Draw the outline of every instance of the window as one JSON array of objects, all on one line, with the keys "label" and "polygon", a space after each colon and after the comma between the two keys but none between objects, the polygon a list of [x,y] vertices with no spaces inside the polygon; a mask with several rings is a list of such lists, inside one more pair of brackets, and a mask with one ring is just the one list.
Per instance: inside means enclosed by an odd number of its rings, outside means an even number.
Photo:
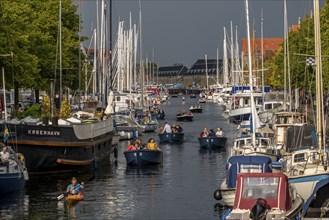
[{"label": "window", "polygon": [[254,199],[261,198],[277,198],[278,186],[279,179],[278,177],[270,178],[262,178],[250,177],[244,179],[244,184],[243,191],[242,196],[243,194],[243,198],[256,198]]},{"label": "window", "polygon": [[306,161],[305,154],[303,153],[298,154],[294,155],[294,162],[296,163],[297,162],[301,162]]},{"label": "window", "polygon": [[271,109],[272,109],[272,104],[265,104],[265,108],[266,110]]}]

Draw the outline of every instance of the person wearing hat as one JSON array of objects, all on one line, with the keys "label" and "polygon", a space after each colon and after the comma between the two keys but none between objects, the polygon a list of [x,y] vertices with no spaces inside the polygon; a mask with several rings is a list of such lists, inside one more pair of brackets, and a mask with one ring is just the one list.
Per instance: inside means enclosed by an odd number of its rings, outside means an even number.
[{"label": "person wearing hat", "polygon": [[81,191],[84,187],[84,182],[81,182],[81,184],[78,183],[76,178],[74,176],[71,180],[71,184],[69,185],[68,186],[66,192],[72,195],[81,195],[82,193],[82,191]]},{"label": "person wearing hat", "polygon": [[223,132],[221,128],[217,128],[216,136],[218,137],[222,137],[223,136]]}]

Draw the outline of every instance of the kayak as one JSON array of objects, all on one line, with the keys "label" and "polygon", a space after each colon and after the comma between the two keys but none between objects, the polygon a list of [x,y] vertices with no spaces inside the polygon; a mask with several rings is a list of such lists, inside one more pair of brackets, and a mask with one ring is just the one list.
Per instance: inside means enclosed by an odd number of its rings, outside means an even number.
[{"label": "kayak", "polygon": [[84,200],[84,196],[81,194],[77,195],[68,195],[66,198],[66,202],[71,203],[76,203],[80,201]]}]

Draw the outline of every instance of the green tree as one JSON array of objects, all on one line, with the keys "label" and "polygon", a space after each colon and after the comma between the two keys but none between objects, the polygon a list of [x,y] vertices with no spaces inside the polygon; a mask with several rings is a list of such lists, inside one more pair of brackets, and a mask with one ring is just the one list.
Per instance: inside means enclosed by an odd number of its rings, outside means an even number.
[{"label": "green tree", "polygon": [[[13,52],[14,56],[13,60],[14,80],[11,70],[11,59],[3,58],[1,59],[6,69],[6,76],[8,84],[8,88],[13,88],[13,81],[16,87],[34,88],[36,90],[49,90],[49,80],[56,77],[57,87],[59,82],[58,42],[59,36],[59,0],[2,0],[0,3],[0,54]],[[79,16],[76,12],[78,7],[72,3],[72,0],[62,0],[62,45],[63,51],[62,55],[63,59],[63,84],[73,89],[77,88],[78,74],[77,75],[79,62],[78,55],[80,49],[79,34]],[[81,40],[86,39],[82,36]]]}]

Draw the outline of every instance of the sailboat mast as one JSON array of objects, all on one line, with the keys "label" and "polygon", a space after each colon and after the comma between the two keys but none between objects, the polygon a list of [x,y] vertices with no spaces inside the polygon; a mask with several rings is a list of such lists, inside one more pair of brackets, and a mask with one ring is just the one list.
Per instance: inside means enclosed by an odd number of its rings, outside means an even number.
[{"label": "sailboat mast", "polygon": [[232,84],[235,85],[235,79],[236,81],[235,77],[234,62],[234,52],[233,39],[234,41],[233,36],[233,27],[232,20],[230,24],[231,26],[231,42],[230,46],[231,50],[231,70]]},{"label": "sailboat mast", "polygon": [[208,72],[208,67],[207,54],[205,54],[205,58],[206,72],[206,85],[207,91],[209,89],[209,85]]},{"label": "sailboat mast", "polygon": [[237,85],[241,85],[240,77],[241,77],[238,73],[237,71],[241,69],[240,65],[239,56],[239,52],[238,35],[238,26],[236,26],[235,35],[235,62],[236,66],[235,64],[236,76],[236,83]]},{"label": "sailboat mast", "polygon": [[228,67],[227,52],[227,48],[226,33],[226,29],[224,26],[223,30],[224,28],[224,32],[223,49],[223,58],[224,62],[223,67],[224,65],[223,69],[224,67],[223,76],[223,83],[225,86],[226,88],[228,81]]},{"label": "sailboat mast", "polygon": [[141,83],[141,104],[143,108],[144,106],[144,73],[143,69],[142,48],[142,12],[141,1],[139,0],[139,22],[140,40],[140,55],[139,53],[140,59],[140,67]]},{"label": "sailboat mast", "polygon": [[[250,94],[251,100],[251,115],[253,112],[254,106],[253,95],[252,90],[253,92],[252,74],[252,64],[251,49],[250,36],[249,17],[249,9],[248,0],[245,0],[246,19],[247,28],[248,46],[248,51],[249,75]],[[256,146],[256,142],[255,144],[256,139],[255,134],[257,132],[253,131],[252,134],[253,147],[254,146]],[[252,114],[252,127],[255,131],[255,118]]]},{"label": "sailboat mast", "polygon": [[219,50],[217,47],[216,56],[216,82],[218,85],[219,81]]},{"label": "sailboat mast", "polygon": [[264,112],[265,110],[265,99],[264,82],[264,44],[263,37],[264,39],[263,32],[263,9],[261,9],[261,65],[262,71],[261,69],[262,79],[262,106]]},{"label": "sailboat mast", "polygon": [[59,60],[60,82],[60,86],[59,97],[61,103],[63,96],[62,76],[62,0],[60,0],[59,5]]},{"label": "sailboat mast", "polygon": [[314,21],[315,43],[315,56],[316,66],[315,64],[316,72],[316,100],[317,122],[317,128],[318,144],[319,152],[321,156],[321,160],[322,158],[322,151],[325,146],[324,145],[324,127],[323,94],[322,72],[321,42],[320,27],[320,15],[319,2],[318,0],[314,0],[313,2],[314,6]]},{"label": "sailboat mast", "polygon": [[286,0],[284,0],[284,105],[286,108],[287,100],[287,26],[287,17]]},{"label": "sailboat mast", "polygon": [[2,69],[2,73],[3,87],[4,103],[4,108],[5,118],[5,122],[7,122],[7,110],[6,95],[5,80],[5,71],[3,66]]}]

